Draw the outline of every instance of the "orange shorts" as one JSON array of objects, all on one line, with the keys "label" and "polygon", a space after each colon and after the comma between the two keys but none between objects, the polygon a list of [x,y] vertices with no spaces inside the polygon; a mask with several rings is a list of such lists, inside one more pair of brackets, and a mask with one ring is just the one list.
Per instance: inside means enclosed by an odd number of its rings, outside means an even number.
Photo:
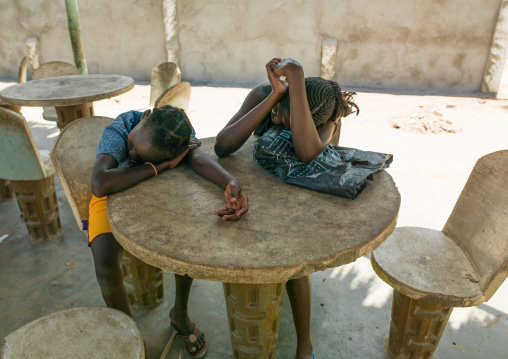
[{"label": "orange shorts", "polygon": [[105,233],[112,232],[107,215],[106,206],[106,196],[98,198],[93,195],[89,206],[88,235],[89,246],[94,238],[101,234]]}]

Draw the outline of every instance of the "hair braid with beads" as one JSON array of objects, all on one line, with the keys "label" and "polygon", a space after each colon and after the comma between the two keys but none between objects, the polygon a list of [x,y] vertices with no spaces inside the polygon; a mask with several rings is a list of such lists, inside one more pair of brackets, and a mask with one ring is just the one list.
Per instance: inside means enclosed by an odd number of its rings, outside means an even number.
[{"label": "hair braid with beads", "polygon": [[[359,113],[359,107],[354,103],[353,99],[356,94],[355,92],[343,92],[337,82],[316,77],[305,78],[305,84],[308,102],[312,117],[316,127],[320,126],[330,120],[335,122],[339,119],[345,117],[354,112]],[[289,93],[286,94],[283,100],[289,110],[290,104]]]},{"label": "hair braid with beads", "polygon": [[168,105],[158,108],[154,108],[146,120],[145,124],[151,129],[152,133],[150,141],[156,150],[160,151],[166,154],[168,158],[172,158],[186,149],[189,144],[191,135],[193,131],[192,126],[184,110]]}]

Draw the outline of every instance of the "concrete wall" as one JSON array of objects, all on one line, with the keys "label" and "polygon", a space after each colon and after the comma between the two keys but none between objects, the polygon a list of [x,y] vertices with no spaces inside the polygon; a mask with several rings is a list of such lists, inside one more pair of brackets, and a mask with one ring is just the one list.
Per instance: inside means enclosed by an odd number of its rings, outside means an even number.
[{"label": "concrete wall", "polygon": [[[160,0],[126,0],[118,1],[96,0],[78,0],[79,5],[83,42],[89,73],[105,73],[126,74],[138,79],[149,79],[153,67],[165,61],[164,32]],[[19,62],[26,54],[25,39],[30,35],[39,36],[42,63],[56,60],[74,63],[67,22],[67,18],[64,0],[0,0],[0,77],[16,77]]]},{"label": "concrete wall", "polygon": [[[265,63],[273,57],[291,57],[301,62],[307,76],[319,76],[322,38],[337,37],[339,50],[336,67],[336,80],[349,87],[428,89],[445,88],[460,90],[480,90],[501,0],[440,0],[196,0],[177,0],[179,58],[183,80],[217,83],[250,84],[265,81]],[[152,67],[165,60],[164,32],[160,0],[79,0],[84,45],[90,73],[118,73],[148,80]],[[72,62],[72,53],[68,36],[64,0],[0,0],[0,31],[3,43],[0,47],[0,76],[14,76],[17,64],[25,52],[24,41],[28,35],[40,36],[43,63],[54,59]]]}]

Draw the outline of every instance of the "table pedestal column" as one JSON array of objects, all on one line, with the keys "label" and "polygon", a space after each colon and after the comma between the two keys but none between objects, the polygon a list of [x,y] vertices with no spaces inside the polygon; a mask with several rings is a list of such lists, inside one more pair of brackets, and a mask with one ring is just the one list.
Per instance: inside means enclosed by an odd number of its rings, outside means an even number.
[{"label": "table pedestal column", "polygon": [[424,302],[404,295],[398,291],[394,290],[393,294],[392,313],[388,343],[388,353],[390,357],[398,359],[407,358],[422,359],[431,358],[440,340],[448,320],[453,308],[445,307],[440,305]]},{"label": "table pedestal column", "polygon": [[83,117],[94,116],[93,102],[85,103],[84,104],[68,106],[55,107],[57,112],[58,120],[57,125],[59,129],[62,129],[75,120]]},{"label": "table pedestal column", "polygon": [[48,242],[57,238],[62,232],[55,186],[54,181],[54,175],[39,180],[19,181],[10,181],[13,190],[24,220],[30,235],[35,242]]},{"label": "table pedestal column", "polygon": [[163,283],[163,274],[162,270],[144,262],[134,256],[126,250],[123,250],[122,267],[124,278],[124,283],[129,300],[132,309],[137,310],[146,310],[154,308],[160,305],[163,301],[164,296]]},{"label": "table pedestal column", "polygon": [[246,284],[224,283],[224,288],[233,352],[232,359],[275,359],[282,307],[282,302],[284,294],[284,283],[264,284]]}]

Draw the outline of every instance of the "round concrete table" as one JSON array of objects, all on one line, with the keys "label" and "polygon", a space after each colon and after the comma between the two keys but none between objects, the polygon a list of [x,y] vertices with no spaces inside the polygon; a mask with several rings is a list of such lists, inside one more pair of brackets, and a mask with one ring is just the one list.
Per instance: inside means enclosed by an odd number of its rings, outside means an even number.
[{"label": "round concrete table", "polygon": [[[107,209],[113,233],[124,248],[147,263],[174,273],[200,279],[223,282],[228,312],[234,358],[275,358],[275,354],[285,282],[318,271],[352,262],[359,257],[370,253],[390,235],[395,227],[400,204],[400,195],[390,175],[385,170],[375,174],[374,179],[355,200],[345,199],[285,184],[271,175],[254,162],[252,157],[254,138],[251,138],[238,152],[218,161],[222,166],[241,181],[249,199],[250,211],[237,222],[225,222],[212,212],[224,205],[224,195],[221,189],[198,175],[184,164],[120,193],[108,196]],[[212,155],[215,138],[204,139],[202,149]]]},{"label": "round concrete table", "polygon": [[58,118],[58,127],[61,129],[76,119],[94,115],[93,106],[93,101],[96,101],[120,95],[131,90],[134,86],[134,80],[130,77],[118,75],[78,75],[49,78],[31,81],[14,85],[4,89],[0,93],[0,100],[6,104],[17,106],[55,106]]}]

